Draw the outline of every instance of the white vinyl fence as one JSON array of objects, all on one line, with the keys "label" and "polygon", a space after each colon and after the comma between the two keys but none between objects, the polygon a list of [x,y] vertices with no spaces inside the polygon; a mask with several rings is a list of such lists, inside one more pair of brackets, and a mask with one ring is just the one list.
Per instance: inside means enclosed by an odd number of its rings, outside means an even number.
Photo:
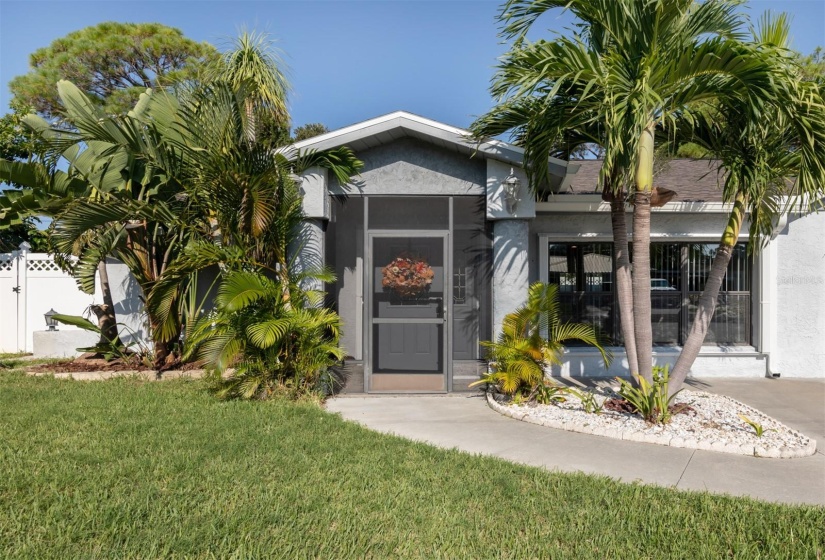
[{"label": "white vinyl fence", "polygon": [[[61,270],[50,255],[29,252],[30,246],[24,242],[17,251],[0,255],[0,352],[33,352],[37,354],[59,356],[74,354],[74,347],[88,345],[82,342],[83,337],[69,336],[69,331],[78,331],[77,327],[66,325],[57,326],[62,335],[49,338],[39,337],[40,342],[47,342],[41,353],[36,347],[34,332],[47,330],[44,314],[52,309],[61,314],[86,316],[95,324],[97,319],[87,311],[91,303],[101,303],[99,279],[96,283],[95,295],[86,294],[79,290],[74,278]],[[107,258],[107,268],[121,339],[128,343],[134,340],[144,341],[146,337],[144,308],[139,288],[123,263]]]},{"label": "white vinyl fence", "polygon": [[[24,242],[17,251],[6,254],[0,254],[0,352],[31,352],[33,348],[33,332],[47,330],[44,314],[51,309],[63,314],[82,315],[94,300],[94,296],[80,292],[74,279],[59,268],[50,255],[29,252],[30,246]],[[77,327],[61,325],[59,330],[73,330]]]}]

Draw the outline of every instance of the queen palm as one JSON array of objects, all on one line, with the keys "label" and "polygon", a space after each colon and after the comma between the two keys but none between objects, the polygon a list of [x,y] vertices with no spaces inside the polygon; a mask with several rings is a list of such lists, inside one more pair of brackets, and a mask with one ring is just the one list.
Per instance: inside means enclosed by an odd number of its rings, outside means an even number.
[{"label": "queen palm", "polygon": [[[562,137],[557,135],[559,127],[599,129],[604,143],[604,163],[599,181],[616,195],[623,184],[632,184],[631,199],[634,205],[633,234],[632,313],[639,374],[650,380],[652,372],[652,339],[650,285],[650,215],[656,128],[672,126],[678,119],[689,119],[698,104],[734,95],[744,96],[757,114],[765,103],[779,96],[780,83],[774,81],[771,66],[760,51],[742,42],[742,18],[736,11],[740,2],[728,0],[701,3],[694,0],[509,0],[499,15],[505,39],[515,39],[512,49],[501,61],[491,91],[503,103],[491,111],[491,115],[521,99],[535,98],[545,108],[554,108],[548,117],[567,116],[551,124],[532,127],[537,132],[525,138],[525,165],[534,172],[531,182],[534,187],[545,177],[534,173],[543,169],[543,158]],[[556,8],[566,8],[577,18],[573,36],[532,42],[524,36],[541,14]],[[483,117],[475,128],[478,134],[486,134]],[[620,294],[620,303],[631,299]]]}]

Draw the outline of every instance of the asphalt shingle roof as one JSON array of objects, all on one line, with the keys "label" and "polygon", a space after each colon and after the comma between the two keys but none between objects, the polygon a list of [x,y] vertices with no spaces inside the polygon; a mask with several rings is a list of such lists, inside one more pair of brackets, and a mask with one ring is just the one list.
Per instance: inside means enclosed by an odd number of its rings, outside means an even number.
[{"label": "asphalt shingle roof", "polygon": [[[718,174],[718,163],[712,160],[672,159],[666,162],[654,177],[654,186],[671,190],[677,193],[673,200],[685,202],[718,202],[722,200],[722,175]],[[602,160],[577,160],[570,163],[581,166],[577,173],[571,176],[570,187],[560,194],[591,194],[598,193],[598,177],[602,164]]]}]

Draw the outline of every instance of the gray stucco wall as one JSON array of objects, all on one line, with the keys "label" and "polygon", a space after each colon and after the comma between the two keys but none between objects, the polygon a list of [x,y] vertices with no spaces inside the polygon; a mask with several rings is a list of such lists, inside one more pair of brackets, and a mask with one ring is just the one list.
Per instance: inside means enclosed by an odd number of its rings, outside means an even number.
[{"label": "gray stucco wall", "polygon": [[825,213],[792,218],[784,231],[772,242],[777,244],[776,261],[776,345],[771,354],[771,369],[785,377],[825,377],[825,242]]},{"label": "gray stucco wall", "polygon": [[330,176],[330,193],[401,195],[484,195],[487,178],[486,163],[482,157],[471,158],[467,155],[410,138],[403,138],[394,142],[357,153],[357,157],[364,162],[364,168],[352,184],[343,188]]},{"label": "gray stucco wall", "polygon": [[334,268],[337,280],[334,286],[327,286],[331,290],[330,297],[334,299],[343,325],[341,337],[341,345],[347,354],[358,360],[362,359],[363,285],[362,273],[364,240],[363,235],[363,199],[353,196],[342,204],[336,201],[332,202],[332,213],[333,219],[328,225],[326,237],[326,264]]}]

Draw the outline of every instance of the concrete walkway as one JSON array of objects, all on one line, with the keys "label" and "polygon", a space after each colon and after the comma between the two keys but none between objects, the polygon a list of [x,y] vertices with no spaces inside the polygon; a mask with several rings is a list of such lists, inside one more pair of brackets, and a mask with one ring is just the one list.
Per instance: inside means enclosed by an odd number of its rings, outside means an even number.
[{"label": "concrete walkway", "polygon": [[328,409],[377,431],[386,432],[448,448],[494,456],[521,463],[561,471],[578,471],[609,476],[627,482],[638,481],[687,490],[706,490],[711,492],[753,497],[768,501],[825,505],[825,380],[715,379],[690,381],[693,388],[727,395],[756,408],[817,441],[817,453],[810,457],[794,459],[766,459],[616,440],[608,438],[562,431],[522,422],[502,416],[490,409],[481,394],[454,394],[447,396],[351,396],[332,399],[327,404]]}]

